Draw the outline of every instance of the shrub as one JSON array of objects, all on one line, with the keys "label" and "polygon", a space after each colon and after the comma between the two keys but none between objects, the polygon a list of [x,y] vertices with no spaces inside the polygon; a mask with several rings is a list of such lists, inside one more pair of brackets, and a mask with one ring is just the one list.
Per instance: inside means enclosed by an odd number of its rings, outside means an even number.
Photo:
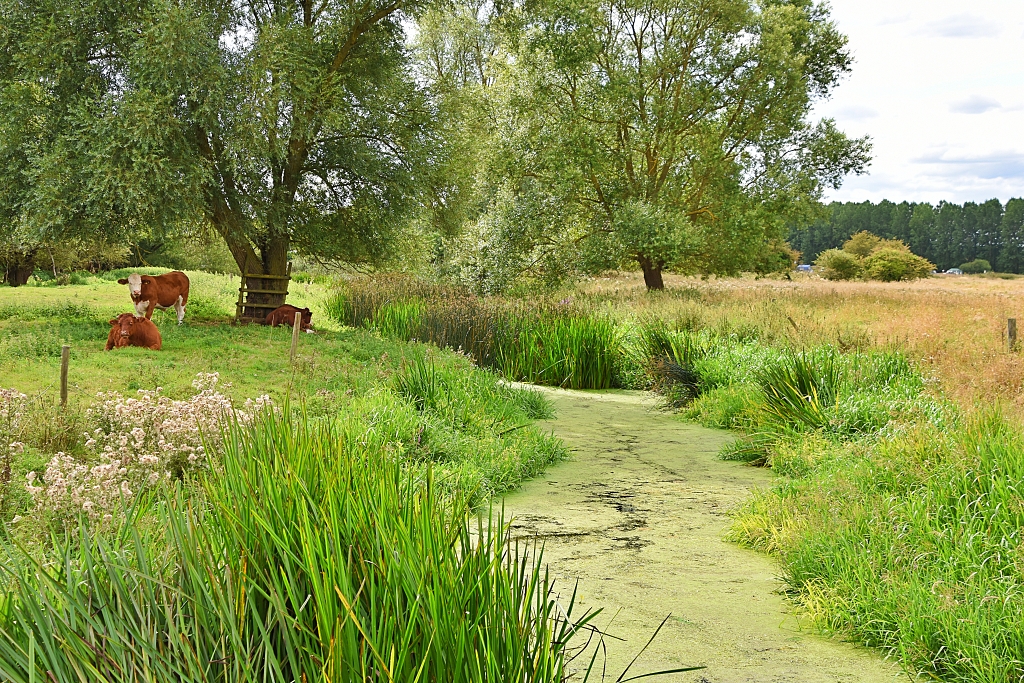
[{"label": "shrub", "polygon": [[905,281],[928,277],[935,266],[927,260],[908,251],[887,247],[876,251],[863,260],[863,271],[866,277],[886,282],[897,281]]},{"label": "shrub", "polygon": [[861,264],[853,254],[837,249],[830,249],[821,253],[814,263],[822,268],[822,277],[829,280],[851,280],[861,275]]},{"label": "shrub", "polygon": [[867,231],[860,231],[854,235],[842,245],[842,251],[854,256],[862,258],[866,257],[879,248],[883,240],[879,236]]},{"label": "shrub", "polygon": [[980,258],[960,265],[960,269],[966,274],[979,274],[993,271],[990,262]]}]

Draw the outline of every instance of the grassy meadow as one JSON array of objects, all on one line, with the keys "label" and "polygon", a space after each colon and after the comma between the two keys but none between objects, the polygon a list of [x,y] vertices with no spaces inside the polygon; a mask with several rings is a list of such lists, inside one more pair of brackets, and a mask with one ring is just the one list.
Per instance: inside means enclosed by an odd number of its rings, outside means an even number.
[{"label": "grassy meadow", "polygon": [[[0,610],[0,670],[3,680],[28,681],[483,680],[510,673],[522,681],[561,681],[570,662],[569,633],[587,622],[568,602],[557,604],[539,552],[513,547],[496,512],[488,523],[486,501],[565,456],[564,446],[532,424],[551,410],[540,393],[511,387],[460,355],[344,327],[323,315],[329,284],[293,281],[290,302],[312,307],[317,334],[302,334],[296,363],[289,363],[291,329],[230,325],[238,279],[194,272],[185,325],[178,327],[172,314],[153,315],[163,335],[163,350],[103,350],[111,316],[131,309],[129,296],[114,272],[66,286],[0,287],[0,491],[4,528]],[[69,406],[58,408],[60,345],[71,344]]]},{"label": "grassy meadow", "polygon": [[[833,283],[810,279],[776,280],[670,278],[665,292],[646,293],[638,274],[598,277],[568,291],[483,299],[449,293],[415,281],[350,281],[327,306],[336,318],[399,339],[421,338],[464,351],[516,378],[567,386],[655,388],[684,419],[739,432],[739,438],[721,453],[724,458],[772,468],[780,478],[735,513],[732,540],[778,556],[792,598],[818,627],[894,655],[909,672],[948,681],[1011,681],[1024,677],[1024,500],[1019,487],[1024,471],[1021,360],[1007,349],[1003,331],[1006,318],[1016,316],[1022,282],[990,278],[935,278],[911,284]],[[515,340],[524,338],[557,355],[583,354],[560,364],[565,371],[553,376],[539,363],[530,374],[502,361],[503,347],[516,351]],[[609,329],[598,344],[575,345],[563,331],[565,321]],[[599,366],[597,359],[610,358],[611,376],[579,369]]]},{"label": "grassy meadow", "polygon": [[[13,441],[4,488],[8,593],[0,608],[0,659],[10,680],[73,680],[82,666],[109,680],[132,680],[139,660],[162,681],[176,672],[211,680],[401,678],[477,680],[513,670],[518,680],[559,681],[569,667],[568,633],[589,616],[560,613],[539,558],[509,547],[500,521],[474,529],[470,521],[482,505],[565,455],[561,445],[531,424],[551,411],[539,393],[513,388],[500,378],[570,387],[655,389],[681,418],[738,433],[721,457],[774,470],[779,478],[734,513],[731,540],[777,556],[791,597],[817,627],[894,655],[909,672],[948,681],[1010,681],[1024,676],[1024,497],[1024,440],[1021,362],[1002,337],[1006,317],[1014,317],[1024,280],[937,278],[911,284],[829,283],[811,279],[778,280],[669,278],[666,292],[647,293],[636,274],[591,279],[569,290],[488,297],[402,276],[294,283],[293,303],[312,306],[317,334],[301,336],[297,363],[289,363],[290,330],[229,325],[237,283],[224,276],[194,274],[193,303],[181,328],[169,314],[154,316],[164,335],[164,350],[103,352],[108,317],[130,308],[124,288],[101,276],[71,286],[0,289],[0,383],[26,395],[20,418],[0,411],[0,436]],[[55,407],[60,344],[72,344],[70,407]],[[209,415],[234,410],[219,438]],[[99,621],[89,604],[118,605]],[[47,639],[84,645],[45,649]],[[140,414],[160,427],[135,429]]]}]

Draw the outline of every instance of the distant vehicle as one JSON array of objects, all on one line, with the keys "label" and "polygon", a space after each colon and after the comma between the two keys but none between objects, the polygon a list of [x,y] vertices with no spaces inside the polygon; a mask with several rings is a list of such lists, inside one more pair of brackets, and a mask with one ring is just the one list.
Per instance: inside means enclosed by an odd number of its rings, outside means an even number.
[{"label": "distant vehicle", "polygon": [[962,275],[964,274],[962,270],[958,268],[953,268],[946,270],[945,273],[951,275]]},{"label": "distant vehicle", "polygon": [[803,264],[797,266],[797,271],[804,272],[810,272],[813,270],[812,269],[811,265]]}]

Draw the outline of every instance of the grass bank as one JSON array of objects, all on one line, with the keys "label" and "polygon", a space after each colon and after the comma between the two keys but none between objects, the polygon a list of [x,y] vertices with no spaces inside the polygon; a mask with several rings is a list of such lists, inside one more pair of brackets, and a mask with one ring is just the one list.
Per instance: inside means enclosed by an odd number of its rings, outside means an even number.
[{"label": "grass bank", "polygon": [[[555,328],[562,317],[599,321],[611,328],[601,352],[610,359],[612,385],[657,389],[690,420],[739,432],[740,437],[722,452],[724,458],[771,467],[780,479],[737,512],[731,535],[734,541],[778,556],[793,600],[821,627],[891,653],[910,671],[953,681],[1009,681],[1024,677],[1024,541],[1024,506],[1019,488],[1024,466],[1024,430],[1015,414],[1016,389],[993,390],[979,408],[977,387],[1000,388],[1020,370],[1019,358],[1000,350],[999,319],[1012,313],[1004,293],[984,288],[1017,286],[1013,283],[931,282],[910,286],[726,280],[706,283],[684,279],[664,293],[645,294],[625,277],[588,282],[578,290],[522,299],[477,299],[408,282],[350,283],[329,309],[348,323],[371,327],[387,338],[425,338],[461,350],[503,371],[492,350],[501,344],[494,320],[505,314],[502,324]],[[575,352],[571,345],[546,344],[570,360]],[[970,385],[958,382],[974,369],[980,374]],[[993,407],[993,398],[1002,396],[1008,410]]]},{"label": "grass bank", "polygon": [[[526,682],[563,680],[573,614],[569,602],[557,606],[539,554],[509,545],[503,522],[475,523],[481,504],[566,455],[560,443],[532,425],[551,410],[541,394],[511,387],[460,355],[337,326],[316,316],[327,290],[313,282],[298,304],[312,304],[319,333],[301,336],[297,362],[289,363],[290,330],[229,325],[236,284],[227,277],[192,273],[193,298],[183,327],[157,313],[164,349],[103,352],[109,317],[131,307],[126,291],[106,278],[88,278],[82,284],[0,290],[0,438],[0,514],[3,520],[0,615],[0,673],[9,681],[152,680],[484,680],[511,675]],[[70,401],[63,411],[56,405],[60,345],[71,344]]]},{"label": "grass bank", "polygon": [[718,337],[688,364],[691,380],[683,416],[706,425],[739,430],[743,436],[722,451],[723,457],[772,467],[782,478],[737,511],[730,535],[734,541],[778,556],[792,597],[819,626],[864,644],[887,650],[910,671],[949,681],[1009,681],[1023,676],[1021,644],[1024,640],[1024,542],[1024,507],[1018,485],[1024,472],[1024,429],[992,407],[966,412],[941,396],[899,350],[842,351],[832,346],[796,350]]},{"label": "grass bank", "polygon": [[[290,329],[229,325],[232,284],[227,276],[192,275],[194,296],[214,302],[217,313],[204,318],[189,311],[186,324],[178,327],[171,316],[155,315],[165,342],[160,352],[131,348],[114,352],[103,351],[109,316],[131,305],[124,287],[100,279],[87,285],[45,288],[3,288],[0,311],[0,373],[7,378],[1,384],[25,395],[23,415],[15,432],[0,430],[0,437],[26,445],[15,461],[6,488],[12,503],[3,507],[6,520],[26,511],[25,476],[30,470],[44,475],[46,462],[58,451],[88,460],[87,437],[98,425],[88,411],[98,402],[97,392],[118,392],[128,397],[138,391],[159,389],[165,398],[186,402],[196,393],[193,384],[197,373],[218,373],[217,391],[236,403],[265,394],[278,406],[286,402],[312,420],[353,413],[387,437],[405,460],[432,466],[438,482],[476,493],[476,501],[513,487],[565,453],[559,445],[530,424],[549,410],[538,394],[507,388],[494,374],[475,368],[466,358],[422,345],[389,340],[361,330],[343,330],[315,316],[320,333],[301,336],[296,364],[289,363]],[[445,400],[417,401],[400,378],[427,366],[435,386],[427,389]],[[71,344],[68,409],[58,411],[60,346]],[[305,301],[317,312],[329,290],[313,286]]]},{"label": "grass bank", "polygon": [[343,324],[371,329],[388,338],[424,341],[469,355],[480,366],[494,369],[510,380],[574,388],[602,389],[616,386],[616,371],[619,342],[613,322],[588,308],[578,308],[569,303],[542,299],[526,301],[476,297],[460,289],[446,287],[403,277],[348,282],[327,304],[328,314]]},{"label": "grass bank", "polygon": [[430,475],[420,476],[395,455],[389,436],[349,416],[313,424],[265,414],[252,425],[232,425],[215,472],[195,482],[172,484],[138,499],[117,532],[96,532],[84,523],[76,533],[59,537],[39,556],[4,542],[2,548],[5,595],[0,613],[0,670],[7,681],[195,681],[512,680],[555,683],[565,678],[570,635],[587,621],[574,617],[572,604],[557,605],[539,554],[527,561],[509,541],[500,519],[471,530],[469,501],[464,491],[439,492]]}]

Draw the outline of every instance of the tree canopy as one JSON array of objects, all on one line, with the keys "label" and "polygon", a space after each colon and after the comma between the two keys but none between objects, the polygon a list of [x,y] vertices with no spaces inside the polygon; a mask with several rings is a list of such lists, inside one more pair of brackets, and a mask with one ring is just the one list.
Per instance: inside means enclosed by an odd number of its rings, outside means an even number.
[{"label": "tree canopy", "polygon": [[431,182],[431,156],[436,147],[431,104],[409,71],[402,23],[416,7],[415,0],[149,0],[128,4],[106,0],[0,0],[0,170],[6,182],[0,193],[0,221],[6,228],[49,237],[102,235],[108,240],[161,229],[201,230],[209,226],[222,236],[242,272],[282,274],[291,250],[326,259],[368,264],[385,258],[418,199]]},{"label": "tree canopy", "polygon": [[[525,269],[553,278],[632,263],[641,267],[650,288],[661,287],[663,269],[714,274],[785,266],[790,257],[783,241],[787,224],[814,212],[823,189],[866,167],[869,141],[848,139],[830,120],[813,121],[812,109],[850,68],[850,56],[824,5],[810,0],[526,0],[426,4],[425,0],[144,0],[128,5],[110,0],[0,0],[0,201],[0,229],[36,240],[101,239],[108,243],[154,233],[199,234],[210,229],[223,238],[241,272],[283,275],[290,253],[361,265],[386,263],[417,230],[437,236],[436,263],[501,285]],[[407,44],[407,28],[415,22],[415,44]]]},{"label": "tree canopy", "polygon": [[[811,105],[826,96],[851,65],[844,38],[829,20],[825,7],[808,1],[754,3],[749,0],[540,0],[508,8],[493,20],[503,41],[489,68],[495,82],[487,89],[495,152],[485,170],[490,195],[481,221],[491,234],[483,242],[516,246],[526,262],[596,271],[630,261],[642,267],[649,287],[660,288],[663,268],[687,272],[728,273],[748,268],[785,236],[785,219],[811,211],[825,186],[838,186],[845,174],[862,171],[867,162],[868,141],[847,139],[830,120],[811,122]],[[506,264],[510,255],[507,248],[494,250]]]}]

